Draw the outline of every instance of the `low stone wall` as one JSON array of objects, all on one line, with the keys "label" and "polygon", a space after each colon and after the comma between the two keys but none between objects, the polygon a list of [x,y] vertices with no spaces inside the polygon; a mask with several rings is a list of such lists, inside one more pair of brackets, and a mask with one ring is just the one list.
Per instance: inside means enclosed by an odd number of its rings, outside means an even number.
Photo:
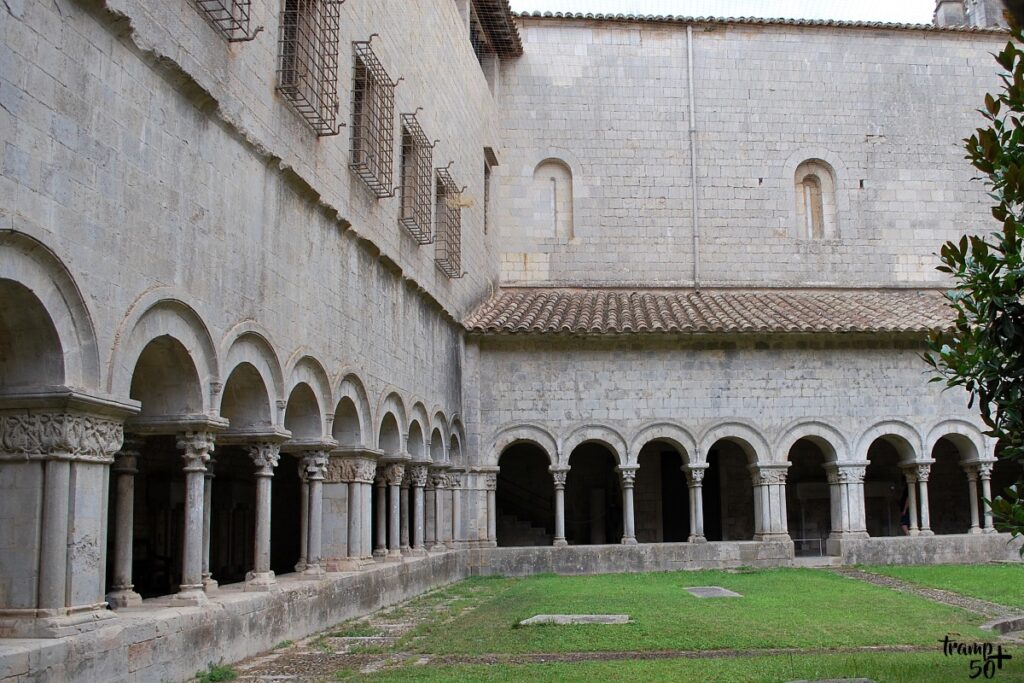
[{"label": "low stone wall", "polygon": [[749,542],[684,543],[553,547],[497,548],[468,551],[470,572],[474,575],[524,576],[540,573],[575,575],[626,572],[646,572],[724,568],[742,566],[768,567],[789,565],[793,557],[793,546],[791,542]]},{"label": "low stone wall", "polygon": [[1012,541],[1010,534],[974,534],[848,539],[836,542],[843,564],[873,564],[877,565],[896,564],[934,564],[979,563],[997,561],[1020,561],[1021,540]]},{"label": "low stone wall", "polygon": [[332,624],[394,604],[434,588],[463,579],[467,574],[464,552],[452,553],[375,566],[363,572],[337,575],[320,582],[303,581],[297,576],[281,577],[279,593],[247,593],[230,585],[217,592],[207,607],[162,607],[146,603],[140,608],[119,611],[110,626],[62,639],[0,639],[0,683],[56,682],[111,683],[155,683],[186,680],[212,663],[237,661],[270,649],[282,641],[299,639]]}]

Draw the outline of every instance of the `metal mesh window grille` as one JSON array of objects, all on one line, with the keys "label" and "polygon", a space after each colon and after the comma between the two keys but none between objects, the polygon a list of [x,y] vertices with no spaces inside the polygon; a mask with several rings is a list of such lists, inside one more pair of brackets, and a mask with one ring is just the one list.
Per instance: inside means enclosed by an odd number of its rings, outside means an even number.
[{"label": "metal mesh window grille", "polygon": [[401,201],[401,215],[399,221],[420,244],[428,244],[432,241],[431,224],[432,145],[424,134],[415,114],[402,114],[402,151],[400,175]]},{"label": "metal mesh window grille", "polygon": [[335,135],[340,130],[337,122],[338,100],[337,86],[339,57],[338,52],[340,28],[340,6],[343,0],[284,0],[279,37],[279,51],[278,90],[320,136]]},{"label": "metal mesh window grille", "polygon": [[395,194],[392,186],[394,94],[395,84],[390,78],[371,48],[370,42],[353,42],[354,56],[352,151],[350,167],[355,174],[362,179],[378,198],[390,197]]},{"label": "metal mesh window grille", "polygon": [[230,42],[251,40],[256,34],[250,32],[250,0],[195,0],[195,5],[206,18],[212,26],[224,35]]},{"label": "metal mesh window grille", "polygon": [[462,278],[461,253],[461,208],[462,204],[461,191],[452,178],[446,168],[437,169],[435,249],[435,263],[450,278]]}]

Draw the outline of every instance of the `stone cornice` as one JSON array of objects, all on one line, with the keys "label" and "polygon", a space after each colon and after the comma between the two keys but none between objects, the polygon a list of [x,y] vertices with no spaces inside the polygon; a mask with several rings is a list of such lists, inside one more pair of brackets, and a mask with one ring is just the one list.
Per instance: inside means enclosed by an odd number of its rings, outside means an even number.
[{"label": "stone cornice", "polygon": [[337,447],[337,442],[332,439],[314,438],[308,439],[291,439],[282,444],[281,451],[290,454],[300,454],[307,451],[334,451]]},{"label": "stone cornice", "polygon": [[199,414],[191,415],[165,416],[135,416],[125,422],[125,429],[131,433],[143,435],[177,435],[187,432],[205,432],[216,433],[224,431],[229,425],[228,419],[219,417]]},{"label": "stone cornice", "polygon": [[229,429],[217,435],[217,444],[224,446],[249,446],[259,443],[284,444],[291,438],[291,432],[276,426],[257,426],[240,429]]}]

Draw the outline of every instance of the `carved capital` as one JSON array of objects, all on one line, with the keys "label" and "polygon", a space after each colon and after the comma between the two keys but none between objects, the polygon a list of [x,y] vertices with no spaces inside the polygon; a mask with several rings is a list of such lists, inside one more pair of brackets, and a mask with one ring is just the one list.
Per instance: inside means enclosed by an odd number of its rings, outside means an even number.
[{"label": "carved capital", "polygon": [[926,464],[916,465],[916,472],[917,480],[925,483],[928,481],[930,473],[930,465]]},{"label": "carved capital", "polygon": [[263,442],[250,447],[249,452],[251,458],[257,469],[256,476],[272,476],[274,468],[278,465],[280,456],[280,444],[275,443]]},{"label": "carved capital", "polygon": [[420,488],[427,486],[428,476],[428,468],[424,465],[414,465],[409,468],[409,475],[412,481],[413,486]]},{"label": "carved capital", "polygon": [[626,469],[619,469],[622,485],[627,488],[634,488],[637,471],[635,468],[630,468]]},{"label": "carved capital", "polygon": [[138,460],[145,443],[145,438],[133,435],[125,434],[123,443],[121,449],[116,453],[112,470],[117,473],[122,474],[133,475],[138,473]]},{"label": "carved capital", "polygon": [[835,465],[837,466],[826,466],[826,476],[829,484],[838,484],[863,483],[866,472],[866,467],[861,465],[851,466]]},{"label": "carved capital", "polygon": [[123,421],[76,412],[33,410],[4,413],[0,413],[0,459],[15,460],[40,459],[60,459],[102,463],[112,463],[114,455],[121,447],[123,439]]},{"label": "carved capital", "polygon": [[497,485],[497,473],[493,472],[489,472],[485,474],[484,481],[486,490],[491,491],[496,491]]},{"label": "carved capital", "polygon": [[554,482],[555,490],[564,490],[567,478],[568,470],[552,470],[552,475]]},{"label": "carved capital", "polygon": [[325,478],[329,455],[328,451],[324,450],[311,450],[303,453],[301,462],[301,466],[305,471],[305,475],[308,480],[321,481]]},{"label": "carved capital", "polygon": [[438,471],[436,472],[431,472],[429,478],[430,484],[435,490],[444,489],[447,485],[447,477],[443,471]]},{"label": "carved capital", "polygon": [[376,463],[372,460],[366,459],[362,459],[355,462],[353,470],[353,481],[360,483],[370,484],[374,482],[377,470]]},{"label": "carved capital", "polygon": [[458,471],[450,471],[448,476],[450,485],[453,489],[458,489],[462,487],[463,473]]},{"label": "carved capital", "polygon": [[984,463],[979,463],[978,468],[978,476],[983,480],[989,480],[991,477],[993,469],[993,463],[986,462]]},{"label": "carved capital", "polygon": [[205,465],[210,459],[215,447],[214,436],[209,432],[187,432],[177,438],[177,447],[183,451],[182,457],[185,462],[184,470],[188,472],[193,471],[205,471]]},{"label": "carved capital", "polygon": [[701,467],[683,467],[684,471],[688,477],[690,486],[694,487],[698,487],[702,486],[703,479],[707,468]]},{"label": "carved capital", "polygon": [[787,475],[787,469],[780,467],[757,467],[752,469],[752,478],[754,486],[761,485],[776,485],[785,484]]},{"label": "carved capital", "polygon": [[400,486],[404,475],[404,465],[399,463],[393,463],[387,465],[384,469],[384,476],[388,485],[391,486]]}]

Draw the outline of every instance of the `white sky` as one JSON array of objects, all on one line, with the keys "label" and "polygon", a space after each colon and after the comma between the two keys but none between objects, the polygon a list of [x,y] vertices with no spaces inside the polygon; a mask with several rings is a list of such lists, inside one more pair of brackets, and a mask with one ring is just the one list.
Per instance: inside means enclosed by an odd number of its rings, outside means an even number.
[{"label": "white sky", "polygon": [[935,0],[511,0],[513,11],[549,11],[693,16],[831,19],[897,22],[904,23],[931,23]]}]

